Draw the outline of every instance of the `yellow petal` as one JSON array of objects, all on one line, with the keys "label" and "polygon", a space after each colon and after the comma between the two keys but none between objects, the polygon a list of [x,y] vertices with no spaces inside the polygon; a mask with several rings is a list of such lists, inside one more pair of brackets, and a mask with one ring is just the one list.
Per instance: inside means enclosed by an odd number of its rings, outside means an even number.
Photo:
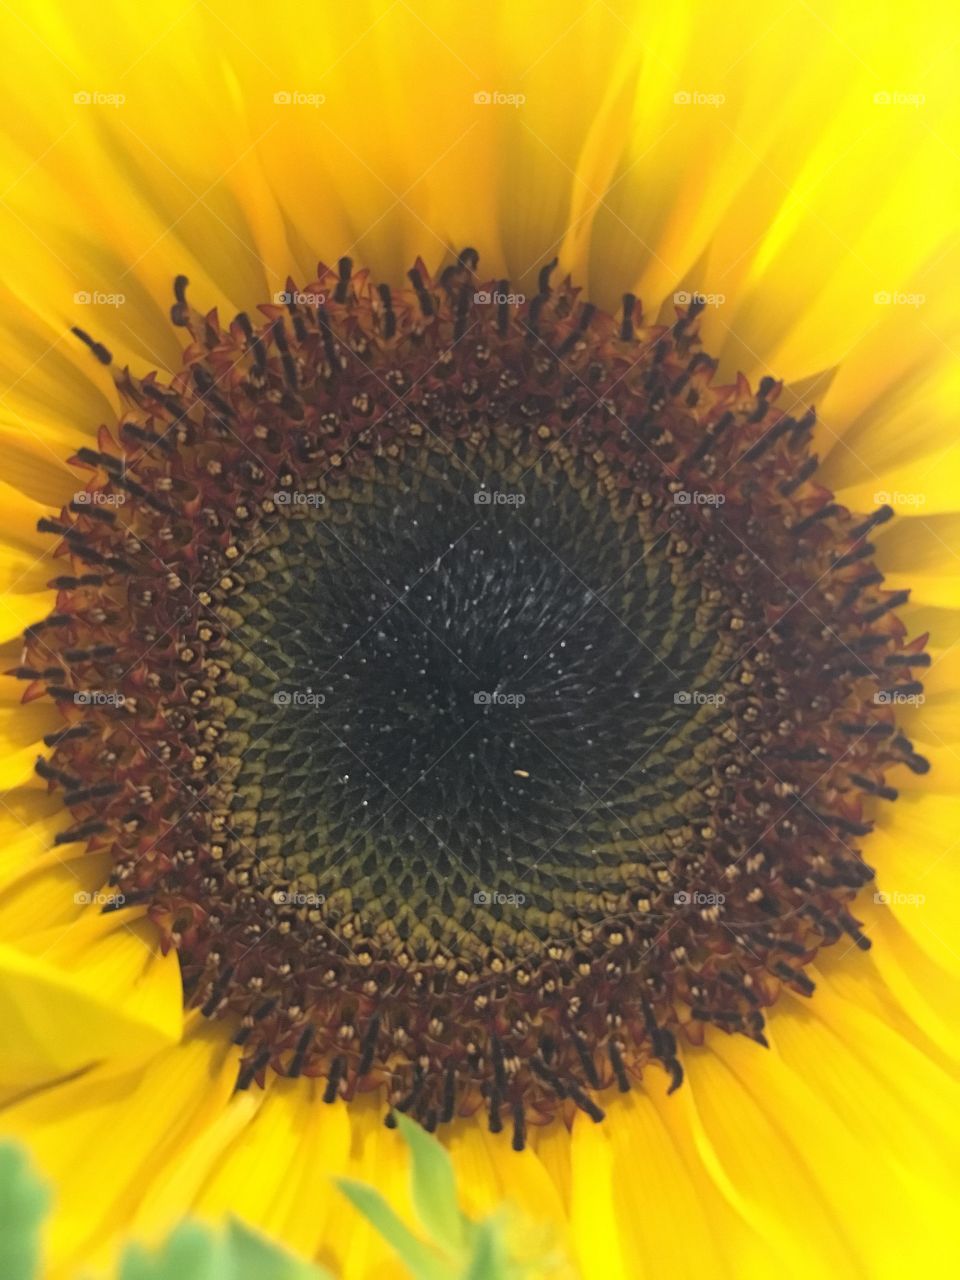
[{"label": "yellow petal", "polygon": [[[911,1046],[855,1010],[846,1023],[827,1027],[813,1012],[794,1006],[785,1008],[773,1024],[770,1052],[759,1051],[741,1037],[712,1036],[710,1048],[735,1086],[726,1104],[729,1127],[740,1127],[739,1149],[753,1174],[737,1176],[738,1189],[750,1188],[756,1203],[797,1261],[811,1274],[832,1273],[831,1262],[847,1256],[846,1273],[896,1277],[911,1260],[923,1269],[944,1260],[949,1238],[946,1203],[956,1194],[956,1181],[949,1171],[950,1142],[927,1112],[921,1116],[906,1087],[892,1088],[887,1080],[907,1073],[919,1057]],[[755,1131],[741,1103],[746,1091],[764,1114],[763,1128]],[[956,1106],[956,1087],[942,1080],[937,1090],[940,1102]],[[705,1072],[698,1063],[690,1077],[699,1107]],[[798,1213],[794,1194],[804,1195],[815,1216]],[[880,1076],[872,1059],[875,1051],[887,1055],[886,1071]],[[711,1110],[707,1123],[715,1134],[718,1120]]]},{"label": "yellow petal", "polygon": [[960,873],[954,851],[960,819],[960,799],[955,795],[904,796],[885,813],[865,846],[865,855],[877,871],[876,882],[865,891],[880,906],[888,909],[912,938],[946,970],[960,975],[960,951],[955,940]]},{"label": "yellow petal", "polygon": [[32,824],[26,831],[28,838],[7,852],[0,862],[0,937],[9,942],[18,942],[37,934],[43,935],[53,927],[71,925],[87,912],[107,881],[111,865],[109,854],[85,855],[76,847],[50,849],[47,840],[40,849],[35,842],[36,831],[44,829],[40,824]]},{"label": "yellow petal", "polygon": [[700,1167],[687,1168],[667,1118],[662,1116],[647,1091],[661,1086],[659,1078],[651,1071],[645,1088],[611,1100],[606,1107],[615,1163],[613,1184],[614,1204],[627,1257],[642,1260],[635,1275],[657,1275],[655,1259],[671,1258],[671,1275],[687,1280],[702,1276],[703,1258],[714,1257],[716,1276],[734,1275],[723,1262],[726,1252],[718,1221],[711,1221],[711,1210],[716,1211],[716,1192]]},{"label": "yellow petal", "polygon": [[628,1255],[621,1235],[615,1190],[616,1171],[614,1151],[609,1131],[579,1113],[574,1121],[571,1140],[571,1196],[570,1227],[575,1254],[585,1280],[630,1280],[637,1275],[639,1260]]},{"label": "yellow petal", "polygon": [[91,926],[85,919],[64,930],[35,936],[29,949],[0,944],[0,961],[5,979],[0,985],[3,1076],[5,1083],[34,1083],[72,1072],[87,1064],[108,1058],[126,1059],[146,1056],[178,1040],[181,1027],[182,998],[176,957],[159,958],[151,944],[149,927],[139,924],[107,927],[95,917]]},{"label": "yellow petal", "polygon": [[[207,1155],[208,1172],[194,1202],[197,1213],[219,1219],[232,1212],[308,1256],[314,1256],[326,1238],[328,1225],[336,1220],[346,1205],[332,1182],[348,1165],[351,1127],[348,1110],[343,1104],[323,1105],[321,1088],[314,1081],[270,1079],[266,1092],[257,1099],[256,1109],[226,1148],[221,1148],[218,1134]],[[239,1094],[229,1106],[248,1105]],[[171,1169],[171,1181],[179,1179]]]},{"label": "yellow petal", "polygon": [[[741,1037],[712,1037],[711,1052],[696,1052],[685,1056],[689,1093],[684,1102],[692,1108],[701,1158],[734,1207],[770,1246],[785,1256],[797,1255],[815,1272],[845,1274],[856,1266],[856,1252],[850,1243],[845,1224],[822,1180],[827,1168],[819,1161],[812,1172],[797,1134],[789,1133],[776,1106],[771,1105],[760,1081],[768,1081],[762,1049]],[[732,1068],[746,1053],[750,1057],[742,1075]]]},{"label": "yellow petal", "polygon": [[25,1142],[40,1173],[57,1187],[56,1205],[45,1240],[50,1280],[74,1280],[80,1267],[104,1267],[113,1261],[128,1224],[157,1172],[174,1168],[182,1150],[223,1112],[235,1084],[237,1052],[226,1043],[221,1028],[200,1025],[179,1044],[162,1050],[138,1065],[106,1063],[69,1080],[35,1091],[21,1102],[0,1111],[0,1130]]}]

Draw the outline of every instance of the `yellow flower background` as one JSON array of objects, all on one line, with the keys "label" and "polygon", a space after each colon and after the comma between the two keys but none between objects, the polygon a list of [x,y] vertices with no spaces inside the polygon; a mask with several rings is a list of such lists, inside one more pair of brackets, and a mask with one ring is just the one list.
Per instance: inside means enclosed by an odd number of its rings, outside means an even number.
[{"label": "yellow flower background", "polygon": [[[768,1024],[770,1051],[717,1031],[683,1057],[688,1083],[670,1098],[659,1067],[648,1068],[642,1091],[605,1100],[607,1122],[532,1130],[525,1152],[465,1120],[448,1135],[464,1206],[481,1213],[505,1198],[554,1233],[586,1280],[650,1277],[893,1276],[944,1268],[955,1250],[957,1106],[955,1076],[960,735],[960,455],[955,422],[960,393],[960,102],[955,85],[960,25],[952,4],[564,2],[175,3],[71,5],[5,0],[0,10],[6,64],[0,154],[0,223],[3,245],[0,400],[4,667],[18,664],[22,629],[51,611],[58,563],[36,525],[79,486],[65,460],[119,413],[111,376],[69,332],[79,325],[135,371],[178,369],[181,335],[168,321],[173,277],[188,275],[193,304],[230,318],[346,254],[397,286],[418,256],[436,270],[467,244],[479,251],[481,278],[506,276],[522,291],[553,256],[597,304],[614,311],[630,289],[653,317],[695,293],[708,299],[700,330],[724,377],[784,378],[784,405],[816,403],[820,480],[854,511],[889,502],[898,515],[874,537],[889,586],[913,589],[901,615],[912,635],[931,633],[925,700],[901,717],[931,773],[894,779],[900,801],[877,810],[864,854],[879,873],[855,906],[874,947],[865,955],[845,941],[820,954],[812,1002],[784,993]],[[233,1096],[238,1054],[219,1025],[183,1016],[176,956],[160,956],[148,921],[96,910],[108,863],[52,839],[69,821],[32,768],[57,713],[46,701],[20,705],[23,685],[4,675],[0,869],[0,1130],[22,1139],[57,1195],[46,1243],[49,1280],[104,1273],[123,1238],[155,1239],[187,1212],[214,1220],[231,1211],[348,1280],[398,1275],[385,1248],[328,1183],[340,1173],[370,1181],[408,1217],[405,1147],[383,1124],[380,1100],[320,1106],[321,1082],[282,1080]]]}]

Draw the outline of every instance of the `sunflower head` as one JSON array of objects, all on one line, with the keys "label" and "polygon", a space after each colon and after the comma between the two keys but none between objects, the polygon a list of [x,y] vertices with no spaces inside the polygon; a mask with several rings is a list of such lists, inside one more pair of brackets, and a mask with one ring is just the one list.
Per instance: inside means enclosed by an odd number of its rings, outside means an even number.
[{"label": "sunflower head", "polygon": [[[811,994],[805,963],[844,934],[869,946],[848,905],[872,874],[853,843],[868,832],[864,797],[896,798],[885,771],[927,766],[895,724],[893,701],[920,688],[914,672],[930,660],[894,615],[905,593],[884,591],[869,536],[893,511],[851,516],[814,480],[813,413],[786,413],[778,382],[716,384],[716,361],[699,348],[695,299],[669,325],[649,323],[630,293],[616,318],[600,312],[546,266],[530,299],[478,276],[478,254],[469,248],[434,279],[419,260],[401,292],[342,261],[265,308],[260,325],[241,313],[228,327],[190,307],[185,276],[175,280],[172,320],[190,333],[182,371],[169,382],[118,370],[123,419],[73,458],[92,478],[55,520],[40,521],[71,562],[52,616],[28,630],[23,678],[55,700],[66,722],[37,768],[69,806],[75,823],[57,837],[111,853],[116,908],[146,904],[166,946],[178,949],[187,1001],[234,1024],[241,1089],[274,1073],[322,1077],[326,1102],[376,1087],[431,1128],[482,1108],[492,1131],[511,1123],[515,1149],[559,1111],[604,1116],[593,1092],[637,1081],[652,1058],[680,1085],[679,1036],[698,1042],[707,1023],[764,1043],[764,1012],[783,985]],[[101,364],[111,352],[79,330]]]},{"label": "sunflower head", "polygon": [[947,423],[956,400],[955,238],[957,105],[949,74],[953,14],[792,10],[639,8],[629,0],[476,9],[405,3],[250,9],[174,0],[133,16],[109,4],[79,17],[14,1],[2,14],[14,127],[0,138],[0,222],[8,248],[0,400],[6,632],[0,919],[0,1129],[24,1137],[59,1198],[48,1241],[50,1280],[111,1264],[120,1235],[157,1239],[180,1216],[235,1214],[348,1280],[393,1277],[397,1267],[334,1186],[377,1185],[391,1233],[419,1248],[403,1116],[436,1133],[458,1174],[463,1211],[479,1223],[505,1198],[569,1243],[585,1280],[624,1280],[665,1267],[682,1275],[871,1274],[937,1267],[950,1207],[950,1071],[955,801],[956,465]]}]

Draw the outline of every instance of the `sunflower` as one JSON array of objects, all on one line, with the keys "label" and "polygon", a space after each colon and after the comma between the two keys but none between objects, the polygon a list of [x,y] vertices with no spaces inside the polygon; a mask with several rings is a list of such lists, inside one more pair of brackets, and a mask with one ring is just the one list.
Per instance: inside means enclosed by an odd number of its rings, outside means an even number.
[{"label": "sunflower", "polygon": [[377,3],[259,6],[160,1],[147,8],[4,5],[8,103],[2,146],[5,717],[0,1130],[22,1139],[57,1198],[45,1245],[49,1280],[109,1274],[122,1239],[157,1240],[185,1214],[216,1221],[229,1212],[348,1280],[406,1274],[330,1181],[338,1175],[373,1183],[408,1221],[407,1152],[394,1118],[405,1111],[445,1143],[471,1213],[506,1200],[549,1229],[585,1278],[890,1274],[941,1266],[952,1248],[956,925],[958,547],[956,405],[958,104],[951,81],[952,7],[694,5]]}]

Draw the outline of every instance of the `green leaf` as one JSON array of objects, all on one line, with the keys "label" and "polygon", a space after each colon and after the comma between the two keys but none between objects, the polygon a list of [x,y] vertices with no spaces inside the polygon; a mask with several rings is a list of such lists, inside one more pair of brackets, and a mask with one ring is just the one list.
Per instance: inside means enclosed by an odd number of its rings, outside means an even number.
[{"label": "green leaf", "polygon": [[410,1148],[412,1164],[412,1193],[417,1214],[424,1227],[436,1242],[452,1253],[460,1253],[464,1243],[463,1223],[457,1200],[455,1174],[449,1154],[441,1144],[407,1116],[399,1113],[396,1117],[399,1130]]},{"label": "green leaf", "polygon": [[226,1244],[208,1229],[193,1223],[186,1223],[176,1228],[159,1250],[150,1251],[137,1244],[127,1246],[120,1267],[120,1280],[233,1280],[231,1264]]},{"label": "green leaf", "polygon": [[479,1223],[474,1234],[472,1251],[462,1276],[462,1280],[504,1280],[508,1274],[506,1259],[498,1223],[493,1216]]},{"label": "green leaf", "polygon": [[2,1143],[0,1147],[0,1275],[5,1280],[33,1280],[38,1270],[40,1252],[39,1241],[39,1228],[48,1206],[49,1198],[46,1188],[32,1172],[26,1155],[20,1147],[12,1143]]},{"label": "green leaf", "polygon": [[139,1245],[128,1246],[121,1265],[120,1280],[331,1280],[326,1272],[288,1253],[240,1222],[233,1220],[222,1235],[197,1224],[187,1223],[179,1226],[157,1252],[149,1252]]},{"label": "green leaf", "polygon": [[279,1248],[270,1241],[234,1218],[229,1224],[227,1238],[228,1245],[233,1264],[230,1280],[332,1280],[327,1271],[312,1264],[299,1259]]},{"label": "green leaf", "polygon": [[393,1249],[417,1280],[450,1280],[450,1262],[420,1240],[410,1231],[376,1189],[360,1182],[341,1178],[335,1183],[351,1203]]}]

